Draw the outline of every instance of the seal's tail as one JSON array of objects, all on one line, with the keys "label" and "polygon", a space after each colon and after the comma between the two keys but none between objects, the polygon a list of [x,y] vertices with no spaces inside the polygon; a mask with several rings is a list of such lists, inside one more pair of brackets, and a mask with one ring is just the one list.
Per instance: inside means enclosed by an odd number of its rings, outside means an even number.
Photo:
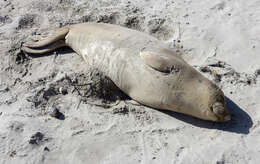
[{"label": "seal's tail", "polygon": [[69,28],[67,27],[63,27],[65,28],[58,29],[58,31],[52,36],[48,37],[45,39],[41,41],[30,43],[24,43],[21,49],[23,51],[28,53],[37,54],[41,54],[49,52],[54,50],[58,48],[60,48],[66,46],[65,41],[64,42],[65,37],[69,31]]}]

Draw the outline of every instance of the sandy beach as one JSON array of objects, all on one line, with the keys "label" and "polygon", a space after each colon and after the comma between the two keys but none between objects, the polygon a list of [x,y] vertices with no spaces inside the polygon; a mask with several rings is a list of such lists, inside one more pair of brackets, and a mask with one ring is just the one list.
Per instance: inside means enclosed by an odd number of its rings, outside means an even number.
[{"label": "sandy beach", "polygon": [[[163,1],[151,0],[44,0],[0,0],[0,164],[55,164],[59,163],[68,164],[133,164],[137,163],[144,164],[258,164],[260,159],[260,0],[255,0],[246,1],[242,0],[233,1],[223,0],[210,1],[188,0],[167,0]],[[111,82],[98,72],[87,65],[82,58],[69,48],[63,48],[47,54],[31,56],[23,53],[20,49],[22,44],[27,41],[36,41],[49,35],[57,28],[82,22],[91,22],[115,24],[144,32],[157,38],[172,48],[179,48],[183,53],[182,57],[191,65],[221,88],[225,94],[228,108],[233,119],[226,123],[216,123],[169,111],[163,111],[143,106],[128,97],[116,88],[111,87]]]}]

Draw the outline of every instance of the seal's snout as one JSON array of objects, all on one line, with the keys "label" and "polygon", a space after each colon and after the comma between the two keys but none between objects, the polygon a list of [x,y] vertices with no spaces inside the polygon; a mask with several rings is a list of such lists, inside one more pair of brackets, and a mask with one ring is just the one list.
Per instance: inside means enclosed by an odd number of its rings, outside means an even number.
[{"label": "seal's snout", "polygon": [[218,115],[220,115],[224,114],[225,110],[224,109],[224,105],[222,103],[218,102],[217,102],[213,104],[212,108],[214,113]]},{"label": "seal's snout", "polygon": [[214,113],[217,117],[219,120],[219,121],[224,122],[231,120],[231,117],[228,112],[224,104],[219,102],[216,102],[212,105],[212,109]]}]

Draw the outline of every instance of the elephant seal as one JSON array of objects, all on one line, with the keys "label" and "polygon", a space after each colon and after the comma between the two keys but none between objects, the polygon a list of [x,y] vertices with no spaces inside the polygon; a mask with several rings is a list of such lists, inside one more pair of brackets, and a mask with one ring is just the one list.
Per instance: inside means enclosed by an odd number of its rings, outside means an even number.
[{"label": "elephant seal", "polygon": [[176,51],[170,49],[160,41],[150,35],[134,30],[115,25],[99,23],[85,23],[68,26],[58,29],[55,35],[49,37],[44,40],[38,42],[26,43],[22,46],[22,51],[30,53],[42,54],[64,46],[68,46],[74,50],[77,54],[81,55],[88,64],[96,68],[110,78],[114,82],[116,86],[133,99],[144,105],[159,109],[169,110],[193,116],[205,120],[209,120],[217,122],[224,122],[230,120],[230,116],[226,107],[226,103],[224,93],[214,84],[188,64],[178,55]]}]

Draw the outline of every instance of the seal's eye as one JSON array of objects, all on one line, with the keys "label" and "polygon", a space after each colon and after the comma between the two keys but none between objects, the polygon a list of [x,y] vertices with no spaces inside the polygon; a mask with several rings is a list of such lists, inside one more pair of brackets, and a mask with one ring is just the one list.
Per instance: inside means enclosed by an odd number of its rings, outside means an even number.
[{"label": "seal's eye", "polygon": [[222,102],[226,101],[225,100],[225,97],[223,95],[219,95],[219,98],[218,96],[217,101]]}]

